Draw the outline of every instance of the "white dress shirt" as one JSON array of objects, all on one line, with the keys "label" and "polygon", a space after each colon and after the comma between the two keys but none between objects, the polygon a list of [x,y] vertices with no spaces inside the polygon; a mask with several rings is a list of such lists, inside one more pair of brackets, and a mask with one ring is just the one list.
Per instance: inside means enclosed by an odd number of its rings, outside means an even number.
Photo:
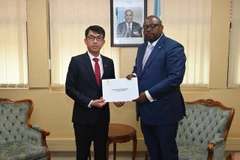
[{"label": "white dress shirt", "polygon": [[[94,70],[95,66],[94,68],[95,64],[95,60],[94,62],[93,58],[97,58],[100,60],[98,61],[100,68],[100,74],[102,78],[102,76],[104,71],[103,68],[103,63],[102,58],[100,53],[99,56],[95,57],[91,54],[88,52],[88,54],[90,58],[92,66],[94,72],[95,74],[95,68]],[[93,100],[92,99],[88,105],[89,108],[93,107],[91,105],[91,104]]]}]

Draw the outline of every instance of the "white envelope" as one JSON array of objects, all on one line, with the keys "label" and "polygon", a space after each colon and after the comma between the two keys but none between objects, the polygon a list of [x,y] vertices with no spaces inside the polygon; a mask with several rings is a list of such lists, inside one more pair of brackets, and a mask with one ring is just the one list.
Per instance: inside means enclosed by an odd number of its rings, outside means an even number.
[{"label": "white envelope", "polygon": [[128,78],[112,79],[106,79],[102,80],[103,94],[103,100],[104,98],[106,102],[114,102],[127,101],[131,101],[139,97],[138,82],[137,77],[135,77],[130,80],[126,79]]}]

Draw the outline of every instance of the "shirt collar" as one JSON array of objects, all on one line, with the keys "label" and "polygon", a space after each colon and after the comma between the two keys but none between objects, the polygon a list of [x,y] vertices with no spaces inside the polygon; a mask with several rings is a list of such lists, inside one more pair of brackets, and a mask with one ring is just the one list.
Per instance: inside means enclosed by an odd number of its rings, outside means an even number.
[{"label": "shirt collar", "polygon": [[97,57],[94,56],[88,52],[87,52],[91,60],[93,60],[93,58],[98,58],[100,62],[101,60],[102,62],[102,58],[100,53]]},{"label": "shirt collar", "polygon": [[127,27],[129,23],[130,25],[131,26],[132,26],[132,22],[128,23],[127,21],[126,23]]}]

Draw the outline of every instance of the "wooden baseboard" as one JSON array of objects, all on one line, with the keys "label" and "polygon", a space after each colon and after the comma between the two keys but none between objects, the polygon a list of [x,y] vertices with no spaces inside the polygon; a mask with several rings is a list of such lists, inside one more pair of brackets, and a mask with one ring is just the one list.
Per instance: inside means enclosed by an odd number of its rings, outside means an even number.
[{"label": "wooden baseboard", "polygon": [[236,151],[240,151],[240,138],[228,138],[226,145],[226,147],[225,151],[230,151],[228,152]]},{"label": "wooden baseboard", "polygon": [[[50,151],[55,152],[69,152],[76,151],[74,138],[48,138],[47,141],[48,146]],[[230,138],[227,140],[226,151],[230,152],[233,151],[239,151],[240,149],[240,138]],[[125,152],[132,151],[132,143],[131,141],[126,143],[117,144],[117,151],[121,151]],[[143,138],[138,138],[137,145],[137,152],[146,151],[146,147]],[[112,145],[108,148],[110,148],[110,151],[112,151]],[[90,149],[93,150],[93,148]]]}]

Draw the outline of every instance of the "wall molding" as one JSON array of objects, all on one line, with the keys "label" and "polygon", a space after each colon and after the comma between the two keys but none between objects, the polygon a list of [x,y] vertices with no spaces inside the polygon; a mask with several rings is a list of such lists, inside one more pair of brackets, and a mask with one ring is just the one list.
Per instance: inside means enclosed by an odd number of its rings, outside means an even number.
[{"label": "wall molding", "polygon": [[226,147],[225,151],[230,151],[228,152],[235,151],[240,151],[240,138],[228,138],[227,140]]},{"label": "wall molding", "polygon": [[[53,152],[69,152],[76,151],[75,144],[75,139],[73,138],[47,138],[47,143],[50,151]],[[231,152],[232,151],[240,151],[240,138],[228,138],[225,151]],[[132,141],[130,141],[126,143],[118,143],[117,146],[117,151],[124,151],[122,152],[128,151],[132,151]],[[146,151],[146,147],[143,138],[138,138],[137,145],[137,151]],[[110,151],[112,151],[112,143],[109,148],[110,148]],[[92,151],[93,149],[93,144],[91,149]]]}]

